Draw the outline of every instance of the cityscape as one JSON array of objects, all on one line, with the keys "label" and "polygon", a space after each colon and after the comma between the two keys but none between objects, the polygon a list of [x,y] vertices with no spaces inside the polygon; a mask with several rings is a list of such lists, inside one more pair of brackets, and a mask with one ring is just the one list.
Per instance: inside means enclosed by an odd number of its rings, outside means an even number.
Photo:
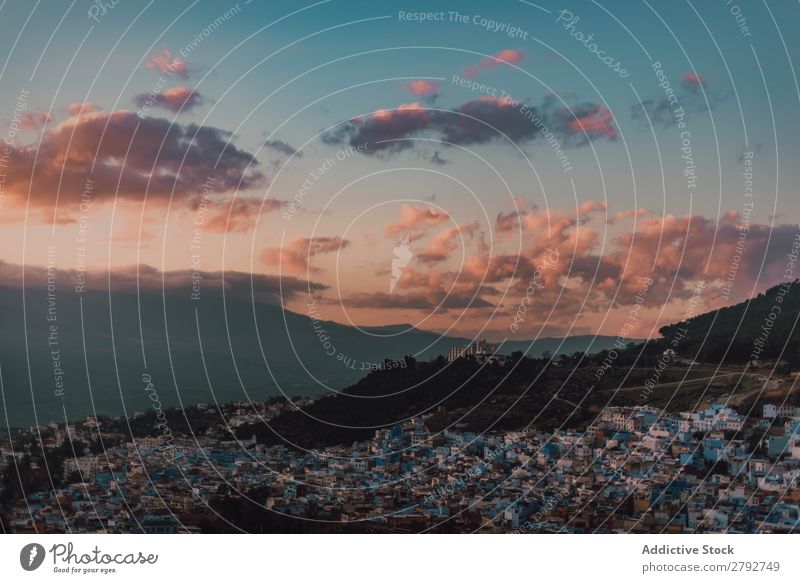
[{"label": "cityscape", "polygon": [[[261,505],[281,520],[267,519],[257,527],[302,532],[684,533],[793,533],[800,520],[800,407],[783,402],[770,402],[748,416],[721,402],[700,410],[671,414],[653,407],[606,407],[588,428],[482,434],[459,430],[430,431],[423,416],[375,432],[374,438],[347,446],[305,451],[285,446],[263,446],[254,437],[243,441],[231,438],[232,429],[273,418],[293,407],[284,403],[238,403],[220,408],[199,404],[199,413],[223,418],[198,436],[125,438],[118,419],[88,418],[83,422],[17,430],[0,451],[7,461],[5,471],[20,465],[33,470],[66,446],[75,454],[64,459],[58,487],[32,492],[9,507],[5,519],[15,532],[69,532],[148,533],[235,532],[240,527],[224,511],[232,505]],[[41,443],[40,457],[14,447],[14,443]],[[293,406],[301,407],[308,403],[298,399]]]}]

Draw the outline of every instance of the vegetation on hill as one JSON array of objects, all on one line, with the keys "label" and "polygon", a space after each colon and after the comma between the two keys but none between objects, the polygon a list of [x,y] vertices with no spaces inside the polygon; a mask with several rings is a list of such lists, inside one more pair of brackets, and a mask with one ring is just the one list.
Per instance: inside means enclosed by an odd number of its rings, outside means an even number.
[{"label": "vegetation on hill", "polygon": [[686,321],[671,324],[660,329],[664,346],[673,338],[681,338],[674,348],[679,355],[701,362],[724,363],[743,363],[753,360],[782,360],[795,370],[800,366],[800,328],[797,324],[800,313],[800,282],[796,280],[791,283],[776,286],[742,303],[706,313]]},{"label": "vegetation on hill", "polygon": [[[418,362],[408,357],[408,367],[374,371],[341,393],[324,397],[301,410],[281,415],[267,424],[241,427],[238,431],[242,439],[255,435],[260,442],[310,448],[349,443],[371,437],[376,429],[388,427],[418,415],[433,414],[425,421],[433,431],[454,428],[476,431],[536,429],[549,430],[564,426],[577,428],[593,419],[603,407],[613,405],[650,405],[685,410],[700,406],[703,402],[726,395],[730,390],[730,373],[719,369],[719,365],[744,363],[754,359],[787,361],[784,368],[799,368],[800,331],[794,327],[800,313],[800,285],[796,282],[775,287],[745,302],[661,328],[662,338],[609,353],[608,349],[593,355],[578,353],[551,358],[528,358],[517,352],[504,364],[483,365],[466,358],[449,364],[441,358],[431,362]],[[664,365],[664,351],[671,348],[686,359],[701,363],[688,369],[682,361],[672,359]],[[640,389],[650,382],[657,391]],[[720,379],[709,380],[709,376],[720,375]]]},{"label": "vegetation on hill", "polygon": [[[553,358],[527,358],[516,352],[505,364],[482,365],[472,359],[460,359],[450,364],[441,358],[431,362],[408,361],[408,367],[374,371],[354,385],[338,394],[321,398],[301,410],[283,414],[266,424],[241,426],[236,435],[244,440],[255,435],[260,442],[306,448],[316,448],[341,444],[345,445],[371,437],[377,429],[389,427],[419,415],[432,414],[425,422],[432,431],[440,431],[448,428],[483,432],[497,430],[517,430],[532,427],[542,430],[578,426],[594,418],[604,405],[646,404],[639,398],[639,393],[615,394],[615,388],[643,383],[656,361],[656,355],[644,355],[627,349],[618,354],[614,365],[598,378],[597,371],[608,354],[586,355],[579,353]],[[678,372],[672,371],[663,380],[679,380]]]}]

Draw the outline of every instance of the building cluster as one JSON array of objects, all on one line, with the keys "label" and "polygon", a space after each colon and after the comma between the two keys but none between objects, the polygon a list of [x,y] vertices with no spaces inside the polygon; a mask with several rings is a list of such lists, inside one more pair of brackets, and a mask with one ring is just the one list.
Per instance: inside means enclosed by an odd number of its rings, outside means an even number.
[{"label": "building cluster", "polygon": [[505,356],[498,353],[499,344],[491,343],[483,339],[464,345],[453,346],[448,353],[448,362],[453,362],[460,358],[471,358],[481,363],[498,363],[502,364],[505,360]]},{"label": "building cluster", "polygon": [[[143,438],[64,461],[64,486],[30,493],[5,509],[12,528],[18,532],[197,532],[212,513],[213,500],[260,496],[255,502],[280,515],[306,520],[308,530],[342,524],[354,530],[399,532],[789,532],[798,529],[800,501],[800,408],[765,405],[760,416],[746,418],[722,404],[698,411],[672,414],[650,407],[607,407],[587,429],[544,432],[534,430],[483,435],[461,430],[430,432],[423,417],[379,431],[368,441],[310,451],[261,444],[254,440],[220,439],[218,433],[176,438],[167,448],[158,437]],[[46,447],[68,438],[88,440],[102,430],[102,421],[90,420],[67,428],[61,424]],[[1,451],[8,472],[23,456],[8,445]],[[250,413],[244,407],[232,409],[228,424],[242,424]]]}]

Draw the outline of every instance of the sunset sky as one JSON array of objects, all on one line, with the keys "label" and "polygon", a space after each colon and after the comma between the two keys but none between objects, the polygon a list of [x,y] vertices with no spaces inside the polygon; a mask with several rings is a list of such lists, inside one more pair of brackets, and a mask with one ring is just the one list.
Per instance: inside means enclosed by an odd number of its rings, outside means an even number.
[{"label": "sunset sky", "polygon": [[[708,281],[701,310],[737,302],[782,281],[800,217],[800,141],[797,126],[800,91],[792,64],[800,55],[797,3],[743,4],[739,20],[726,3],[574,2],[565,14],[560,4],[521,2],[317,2],[121,2],[103,13],[90,2],[9,1],[1,4],[0,67],[0,275],[6,283],[38,284],[49,258],[70,279],[59,283],[67,293],[85,262],[87,286],[104,290],[114,278],[149,289],[191,294],[192,271],[251,273],[291,310],[305,313],[309,288],[323,318],[363,327],[403,323],[454,334],[520,339],[590,333],[619,334],[646,280],[653,279],[629,337],[655,337],[660,326],[683,318],[697,281]],[[406,238],[410,253],[391,292],[392,262]],[[536,288],[517,332],[509,327],[533,280]],[[423,23],[411,14],[437,12]]]}]

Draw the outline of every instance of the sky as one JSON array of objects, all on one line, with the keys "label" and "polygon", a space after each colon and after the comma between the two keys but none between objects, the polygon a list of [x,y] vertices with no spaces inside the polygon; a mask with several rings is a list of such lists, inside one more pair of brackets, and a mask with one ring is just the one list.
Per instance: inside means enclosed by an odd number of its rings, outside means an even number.
[{"label": "sky", "polygon": [[101,290],[116,279],[143,290],[196,294],[206,280],[254,274],[253,282],[292,311],[308,313],[310,301],[320,317],[362,327],[404,323],[452,334],[516,339],[594,333],[642,338],[657,336],[659,327],[682,319],[701,282],[701,312],[740,301],[795,275],[791,256],[800,218],[797,117],[800,95],[794,65],[800,44],[795,28],[800,6],[789,2],[441,2],[149,2],[7,1],[0,4],[0,273],[6,285],[42,285],[42,267],[57,269],[65,294],[79,285]]}]

